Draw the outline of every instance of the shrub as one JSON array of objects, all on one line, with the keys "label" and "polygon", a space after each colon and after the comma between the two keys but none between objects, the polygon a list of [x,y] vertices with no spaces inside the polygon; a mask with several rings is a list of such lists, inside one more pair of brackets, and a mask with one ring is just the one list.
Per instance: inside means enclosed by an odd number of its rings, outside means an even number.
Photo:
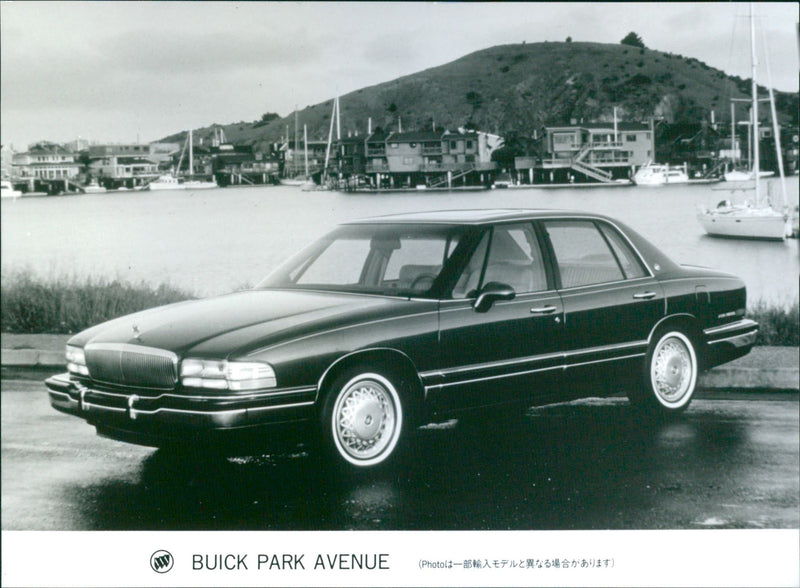
[{"label": "shrub", "polygon": [[797,301],[788,309],[782,306],[769,305],[763,301],[757,301],[748,311],[747,316],[758,322],[760,326],[756,345],[795,346],[800,345],[800,306]]},{"label": "shrub", "polygon": [[134,284],[116,279],[95,278],[59,277],[43,279],[26,270],[10,272],[2,277],[2,305],[0,309],[0,331],[14,333],[74,333],[99,323],[130,313],[196,297],[192,294],[166,284],[153,287],[143,282]]}]

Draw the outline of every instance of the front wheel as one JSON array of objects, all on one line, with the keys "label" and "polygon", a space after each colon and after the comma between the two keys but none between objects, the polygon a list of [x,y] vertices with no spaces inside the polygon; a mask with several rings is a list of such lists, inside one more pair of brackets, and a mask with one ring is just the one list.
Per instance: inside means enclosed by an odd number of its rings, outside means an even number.
[{"label": "front wheel", "polygon": [[654,338],[655,342],[648,351],[643,386],[629,394],[631,401],[653,413],[665,415],[676,414],[686,409],[691,401],[696,387],[698,372],[698,363],[694,346],[690,338],[679,330],[669,330],[657,333]]},{"label": "front wheel", "polygon": [[338,378],[331,387],[322,416],[322,423],[324,438],[328,447],[339,461],[359,469],[375,466],[388,460],[396,451],[403,427],[403,405],[396,386],[389,377],[368,369],[350,370]]}]

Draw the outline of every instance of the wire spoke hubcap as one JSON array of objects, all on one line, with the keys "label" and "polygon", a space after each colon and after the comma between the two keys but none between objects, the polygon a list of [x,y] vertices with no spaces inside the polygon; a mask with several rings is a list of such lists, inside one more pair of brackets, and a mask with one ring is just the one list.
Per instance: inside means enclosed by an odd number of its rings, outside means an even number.
[{"label": "wire spoke hubcap", "polygon": [[694,370],[693,359],[685,343],[677,338],[671,337],[662,341],[655,352],[652,369],[652,379],[655,392],[664,400],[671,403],[678,401],[690,390],[692,383]]},{"label": "wire spoke hubcap", "polygon": [[340,447],[352,457],[359,460],[370,459],[380,454],[395,441],[396,419],[396,410],[392,396],[381,383],[371,380],[360,380],[349,387],[339,396],[334,412],[334,423],[335,433]]}]

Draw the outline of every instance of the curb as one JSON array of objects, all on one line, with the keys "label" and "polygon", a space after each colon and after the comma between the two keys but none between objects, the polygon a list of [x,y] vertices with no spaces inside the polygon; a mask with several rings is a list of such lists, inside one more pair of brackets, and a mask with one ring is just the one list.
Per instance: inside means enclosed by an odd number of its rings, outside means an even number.
[{"label": "curb", "polygon": [[789,390],[800,391],[800,370],[793,368],[775,368],[771,369],[747,368],[721,366],[699,375],[697,387],[707,389],[729,389],[733,388],[746,389]]},{"label": "curb", "polygon": [[0,360],[1,367],[28,367],[32,368],[45,367],[66,367],[66,365],[63,351],[28,349],[2,349]]}]

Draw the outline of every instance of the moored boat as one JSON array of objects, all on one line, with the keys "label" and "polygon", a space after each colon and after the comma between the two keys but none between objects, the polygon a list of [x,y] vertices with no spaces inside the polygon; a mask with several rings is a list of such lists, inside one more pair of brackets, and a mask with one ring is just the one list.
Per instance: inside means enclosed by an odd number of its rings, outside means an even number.
[{"label": "moored boat", "polygon": [[93,180],[88,184],[83,187],[83,191],[88,194],[89,193],[104,193],[108,190],[106,188],[98,184],[97,180]]},{"label": "moored boat", "polygon": [[632,182],[641,186],[654,186],[672,184],[683,184],[689,182],[689,176],[683,168],[651,163],[647,163],[638,170],[632,178]]},{"label": "moored boat", "polygon": [[761,205],[751,202],[736,204],[724,199],[714,210],[703,209],[698,215],[699,221],[709,235],[735,238],[777,240],[783,240],[786,232],[786,216],[767,205]]},{"label": "moored boat", "polygon": [[[750,182],[754,181],[755,177],[754,171],[738,170],[732,170],[723,174],[723,176],[725,181],[730,182]],[[773,176],[775,172],[769,171],[759,171],[759,178],[765,178]]]},{"label": "moored boat", "polygon": [[[782,240],[790,233],[788,213],[775,210],[768,199],[763,200],[761,196],[761,182],[762,174],[759,168],[759,140],[753,140],[753,167],[750,173],[755,195],[754,200],[749,200],[742,203],[732,203],[727,200],[721,201],[715,209],[702,208],[696,217],[708,235],[735,238]],[[751,66],[752,74],[751,82],[752,124],[754,137],[759,137],[758,98],[758,88],[756,80],[756,57],[755,28],[753,10],[751,3],[750,13]],[[784,202],[786,206],[786,197],[783,168],[773,93],[770,85],[769,94],[777,159]]]},{"label": "moored boat", "polygon": [[[194,179],[193,150],[193,133],[190,128],[184,150],[188,145],[189,157],[189,174],[185,177],[179,177],[171,172],[160,176],[146,185],[143,189],[156,190],[188,190],[210,189],[219,187],[215,180],[202,180]],[[178,169],[180,169],[183,153],[181,153],[181,157],[178,164]]]},{"label": "moored boat", "polygon": [[3,180],[0,184],[0,197],[5,198],[16,198],[22,196],[22,191],[16,190],[11,182],[7,180]]}]

